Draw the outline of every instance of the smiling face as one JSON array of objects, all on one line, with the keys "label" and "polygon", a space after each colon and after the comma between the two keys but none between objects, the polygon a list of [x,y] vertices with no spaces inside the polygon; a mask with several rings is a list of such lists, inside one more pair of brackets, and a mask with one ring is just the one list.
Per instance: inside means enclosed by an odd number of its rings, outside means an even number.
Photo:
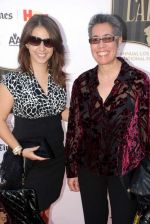
[{"label": "smiling face", "polygon": [[[51,57],[53,54],[53,47],[46,47],[42,41],[38,46],[35,46],[30,43],[27,43],[26,46],[28,48],[30,55],[31,62],[32,66],[39,64],[47,66],[48,65],[48,61]],[[46,39],[50,38],[49,34],[45,28],[41,26],[37,26],[39,27],[34,28],[31,35],[35,37],[41,38],[42,39]]]},{"label": "smiling face", "polygon": [[[91,48],[91,51],[94,58],[99,65],[106,65],[111,64],[116,60],[118,45],[121,41],[121,37],[116,37],[110,42],[105,42],[105,43],[101,40],[100,39],[99,43],[92,43],[90,44]],[[112,36],[114,37],[113,29],[111,25],[108,23],[102,23],[100,24],[96,24],[92,29],[92,33],[91,38],[100,38]]]}]

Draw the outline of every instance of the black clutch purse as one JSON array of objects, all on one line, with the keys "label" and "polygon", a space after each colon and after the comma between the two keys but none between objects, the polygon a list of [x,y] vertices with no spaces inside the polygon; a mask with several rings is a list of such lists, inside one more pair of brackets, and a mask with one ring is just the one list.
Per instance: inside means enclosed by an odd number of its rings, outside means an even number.
[{"label": "black clutch purse", "polygon": [[28,148],[32,147],[39,146],[39,147],[34,153],[39,156],[46,158],[52,159],[56,157],[55,156],[51,148],[51,147],[46,138],[42,137],[43,138],[39,137],[40,138],[36,137],[38,138],[33,138],[23,139],[19,141],[21,144],[23,148]]}]

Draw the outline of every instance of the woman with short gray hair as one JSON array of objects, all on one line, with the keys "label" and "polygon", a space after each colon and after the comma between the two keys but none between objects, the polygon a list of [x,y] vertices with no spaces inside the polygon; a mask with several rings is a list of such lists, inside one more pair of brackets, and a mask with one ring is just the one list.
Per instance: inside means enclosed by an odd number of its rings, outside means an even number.
[{"label": "woman with short gray hair", "polygon": [[149,154],[148,143],[149,100],[149,78],[145,73],[131,66],[122,58],[117,56],[118,47],[122,43],[123,35],[123,26],[120,19],[116,16],[107,14],[97,14],[92,17],[89,23],[89,41],[92,55],[96,62],[97,66],[81,74],[75,81],[73,85],[69,117],[65,151],[66,153],[66,168],[69,188],[73,191],[80,191],[84,212],[85,224],[107,224],[109,210],[107,194],[109,195],[110,201],[112,220],[112,224],[132,224],[137,208],[137,202],[128,197],[128,194],[121,181],[123,176],[136,168],[144,157]]}]

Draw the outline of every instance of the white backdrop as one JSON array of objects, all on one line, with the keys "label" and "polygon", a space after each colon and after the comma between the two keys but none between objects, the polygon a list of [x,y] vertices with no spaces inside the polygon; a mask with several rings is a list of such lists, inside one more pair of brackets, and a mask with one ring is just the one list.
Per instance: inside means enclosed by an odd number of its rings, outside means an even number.
[{"label": "white backdrop", "polygon": [[[91,56],[88,41],[88,37],[87,28],[89,20],[93,14],[100,13],[111,13],[112,1],[110,0],[105,1],[106,3],[102,0],[0,0],[0,66],[11,68],[17,68],[18,38],[26,21],[26,18],[36,13],[41,13],[48,14],[58,20],[62,31],[67,52],[67,61],[66,70],[69,74],[68,91],[68,105],[69,101],[72,84],[74,80],[79,74],[95,65],[95,63]],[[60,199],[53,205],[52,212],[52,222],[55,224],[84,224],[81,202],[79,193],[70,192],[66,184],[66,179],[64,179],[64,184]],[[140,68],[146,71],[150,71],[150,48],[140,44],[127,43],[126,45],[121,47],[118,53],[130,60],[131,63]],[[2,141],[0,141],[0,161],[1,161],[3,153],[6,150]],[[65,122],[64,126],[64,130],[66,130],[67,125]],[[13,121],[9,120],[9,124],[11,125]],[[124,53],[121,52],[123,48]]]}]

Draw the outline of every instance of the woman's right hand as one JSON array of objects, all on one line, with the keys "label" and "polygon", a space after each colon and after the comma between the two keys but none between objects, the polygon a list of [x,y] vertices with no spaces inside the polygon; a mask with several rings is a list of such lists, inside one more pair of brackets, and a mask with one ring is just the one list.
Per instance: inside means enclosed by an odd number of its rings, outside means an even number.
[{"label": "woman's right hand", "polygon": [[34,146],[36,147],[28,148],[23,149],[22,154],[22,156],[28,159],[33,160],[37,160],[41,161],[49,159],[50,158],[44,158],[39,156],[34,153],[37,149],[38,151],[39,146]]},{"label": "woman's right hand", "polygon": [[73,177],[75,178],[68,178],[68,185],[70,190],[76,192],[80,191],[78,179],[78,177]]}]

